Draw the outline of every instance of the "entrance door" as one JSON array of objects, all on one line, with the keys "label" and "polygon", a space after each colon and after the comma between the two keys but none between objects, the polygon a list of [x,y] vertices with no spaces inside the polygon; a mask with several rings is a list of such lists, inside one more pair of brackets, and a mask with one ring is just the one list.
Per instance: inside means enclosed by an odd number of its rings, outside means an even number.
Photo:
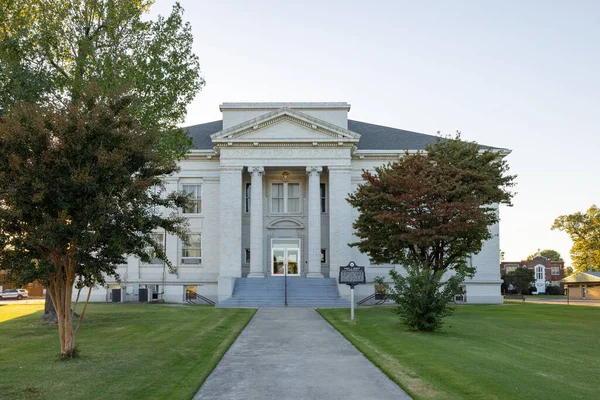
[{"label": "entrance door", "polygon": [[285,276],[286,274],[290,276],[298,276],[301,274],[300,261],[300,239],[272,239],[272,268],[271,272],[273,276]]}]

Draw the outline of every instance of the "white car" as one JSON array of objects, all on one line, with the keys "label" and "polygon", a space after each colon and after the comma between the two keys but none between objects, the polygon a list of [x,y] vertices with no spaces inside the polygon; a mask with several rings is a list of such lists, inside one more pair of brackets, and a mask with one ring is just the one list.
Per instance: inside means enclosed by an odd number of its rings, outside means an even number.
[{"label": "white car", "polygon": [[20,300],[28,297],[28,294],[26,290],[22,289],[7,289],[0,293],[0,300],[7,299],[16,299]]}]

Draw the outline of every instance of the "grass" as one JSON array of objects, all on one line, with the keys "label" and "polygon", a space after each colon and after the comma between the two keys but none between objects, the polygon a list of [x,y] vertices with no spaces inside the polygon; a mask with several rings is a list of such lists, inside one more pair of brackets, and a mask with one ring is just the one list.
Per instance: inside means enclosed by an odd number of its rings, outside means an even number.
[{"label": "grass", "polygon": [[600,361],[600,308],[520,303],[512,303],[496,306],[458,306],[455,314],[448,318],[441,332],[428,334],[409,331],[402,326],[390,308],[357,309],[355,323],[349,322],[349,310],[323,309],[318,312],[385,373],[416,399],[499,399],[516,398],[533,399],[554,398],[577,399],[597,399],[598,365]]},{"label": "grass", "polygon": [[251,318],[256,310],[240,309],[220,309],[209,307],[157,304],[116,305],[110,304],[90,304],[76,340],[83,357],[68,361],[58,361],[59,345],[57,328],[40,322],[43,305],[27,305],[12,304],[0,306],[0,398],[21,399],[108,399],[112,398],[143,399],[183,399],[192,397]]}]

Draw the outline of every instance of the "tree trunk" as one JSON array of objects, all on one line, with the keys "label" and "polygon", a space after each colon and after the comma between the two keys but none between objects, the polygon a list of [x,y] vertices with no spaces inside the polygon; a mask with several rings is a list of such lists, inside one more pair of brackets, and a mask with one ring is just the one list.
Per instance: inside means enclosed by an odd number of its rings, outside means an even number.
[{"label": "tree trunk", "polygon": [[53,253],[51,259],[56,268],[56,272],[50,275],[50,283],[47,289],[57,315],[57,322],[59,333],[61,351],[60,356],[63,358],[72,358],[77,356],[77,351],[75,345],[75,334],[72,323],[71,297],[75,280],[75,261],[70,257],[57,252]]},{"label": "tree trunk", "polygon": [[46,291],[45,300],[45,306],[44,313],[41,318],[45,321],[52,324],[56,325],[58,320],[58,317],[55,309],[51,299],[50,296],[48,288]]},{"label": "tree trunk", "polygon": [[[50,324],[56,325],[58,322],[58,316],[55,309],[49,294],[49,289],[46,289],[45,300],[45,305],[44,314],[40,318]],[[78,318],[80,314],[74,313],[74,318]]]}]

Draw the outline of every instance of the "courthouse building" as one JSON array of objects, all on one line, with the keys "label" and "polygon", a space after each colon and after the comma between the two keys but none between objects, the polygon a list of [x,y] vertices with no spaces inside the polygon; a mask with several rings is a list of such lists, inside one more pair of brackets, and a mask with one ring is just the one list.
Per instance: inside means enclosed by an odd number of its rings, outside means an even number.
[{"label": "courthouse building", "polygon": [[[361,171],[394,161],[408,153],[417,152],[436,140],[434,136],[348,119],[350,105],[344,102],[326,103],[225,103],[221,105],[222,120],[186,127],[195,145],[183,162],[179,174],[167,178],[166,191],[178,190],[191,194],[192,206],[178,211],[189,219],[191,238],[188,246],[176,237],[157,230],[156,237],[178,271],[172,275],[159,259],[146,264],[133,257],[129,257],[127,265],[119,266],[120,282],[110,281],[107,287],[94,289],[93,301],[133,301],[159,299],[182,303],[197,294],[222,304],[232,301],[245,285],[254,285],[254,292],[264,290],[277,297],[269,284],[278,285],[284,279],[295,288],[289,295],[319,298],[317,291],[334,289],[341,299],[349,298],[348,287],[336,283],[340,267],[352,261],[366,268],[367,284],[357,287],[357,299],[374,292],[373,278],[387,275],[393,265],[376,265],[371,263],[368,256],[347,245],[355,240],[352,224],[358,214],[345,199],[362,182]],[[465,282],[467,303],[501,303],[500,285],[498,224],[489,228],[495,236],[485,244],[482,252],[473,256],[470,261],[477,267],[477,275]]]}]

